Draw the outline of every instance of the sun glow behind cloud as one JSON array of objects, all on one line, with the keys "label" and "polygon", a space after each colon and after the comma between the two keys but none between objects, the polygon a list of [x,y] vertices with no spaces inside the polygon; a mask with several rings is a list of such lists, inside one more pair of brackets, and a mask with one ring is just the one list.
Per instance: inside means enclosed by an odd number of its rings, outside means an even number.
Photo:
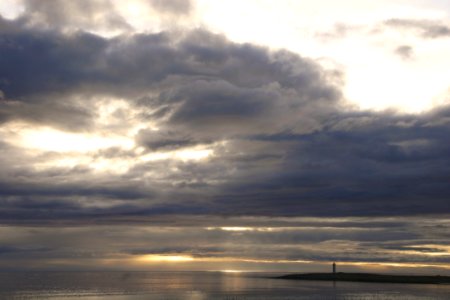
[{"label": "sun glow behind cloud", "polygon": [[113,135],[107,136],[93,134],[77,133],[70,133],[48,128],[36,128],[32,129],[26,129],[21,132],[21,139],[19,143],[24,147],[43,151],[60,152],[87,152],[114,147],[118,147],[124,149],[130,149],[134,147],[134,141],[127,138]]},{"label": "sun glow behind cloud", "polygon": [[[93,172],[123,174],[138,164],[166,160],[180,161],[185,162],[189,161],[202,162],[214,155],[214,145],[200,145],[175,149],[148,150],[137,142],[136,138],[142,129],[156,132],[160,129],[150,120],[141,121],[139,116],[144,112],[134,107],[124,99],[108,98],[93,99],[91,110],[96,115],[95,122],[96,130],[92,130],[76,132],[66,131],[48,126],[38,126],[34,124],[25,122],[11,122],[0,127],[0,134],[4,141],[22,150],[30,156],[42,157],[32,165],[37,170],[43,170],[55,168],[70,168],[81,167],[91,169]],[[124,157],[107,154],[110,152],[127,153]],[[80,100],[75,98],[75,103]]]},{"label": "sun glow behind cloud", "polygon": [[9,0],[5,1],[0,1],[0,11],[3,16],[11,19],[15,18],[22,13],[23,13],[24,9],[23,4],[22,6],[21,0]]},{"label": "sun glow behind cloud", "polygon": [[[450,63],[446,56],[450,48],[450,44],[446,39],[435,41],[428,40],[424,43],[422,38],[403,32],[395,32],[385,28],[376,28],[386,20],[393,18],[441,20],[446,18],[446,12],[430,6],[426,7],[404,1],[380,1],[374,2],[349,0],[341,1],[316,1],[312,2],[296,1],[259,1],[253,0],[245,1],[219,2],[199,0],[198,9],[206,25],[217,32],[222,32],[231,39],[240,42],[252,42],[274,48],[286,48],[292,51],[318,59],[329,58],[341,65],[346,75],[344,89],[346,98],[352,106],[358,109],[369,109],[380,110],[392,108],[402,112],[422,112],[442,103],[442,94],[447,94],[450,86]],[[410,44],[417,47],[416,57],[408,61],[403,61],[394,55],[393,50],[399,43]],[[326,41],[321,39],[319,33],[333,31],[334,26],[343,22],[349,29],[339,37],[333,37]],[[270,23],[266,20],[278,20]]]},{"label": "sun glow behind cloud", "polygon": [[150,263],[155,262],[163,262],[172,263],[187,262],[194,261],[194,258],[190,256],[184,255],[165,255],[151,254],[147,254],[149,255],[144,255],[138,258],[138,261],[142,262],[146,262]]},{"label": "sun glow behind cloud", "polygon": [[[170,151],[147,152],[142,153],[135,143],[134,139],[126,136],[107,136],[91,134],[75,133],[70,133],[48,128],[42,129],[26,129],[15,133],[18,138],[12,140],[12,143],[34,153],[54,152],[61,154],[44,162],[40,162],[35,166],[41,169],[45,169],[55,167],[67,167],[72,168],[76,166],[86,166],[96,171],[103,172],[126,173],[135,163],[165,160],[196,161],[201,161],[209,157],[213,154],[213,149],[209,149],[202,146]],[[133,156],[120,158],[110,157],[104,157],[95,154],[96,152],[110,148],[115,148],[130,152]]]}]

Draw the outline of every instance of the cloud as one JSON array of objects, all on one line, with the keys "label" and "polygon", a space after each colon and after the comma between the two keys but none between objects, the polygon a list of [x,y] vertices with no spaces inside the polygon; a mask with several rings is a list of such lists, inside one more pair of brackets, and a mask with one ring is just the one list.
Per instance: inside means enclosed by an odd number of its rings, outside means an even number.
[{"label": "cloud", "polygon": [[[408,114],[391,111],[357,111],[345,106],[343,93],[345,73],[322,68],[317,61],[285,50],[275,50],[248,43],[236,43],[205,29],[135,32],[117,1],[95,1],[25,1],[25,12],[14,20],[0,19],[0,225],[0,267],[5,268],[107,268],[107,262],[116,269],[149,268],[140,259],[145,255],[182,255],[194,258],[190,267],[215,269],[222,267],[297,269],[300,265],[296,260],[316,261],[312,269],[332,261],[351,262],[394,262],[441,266],[448,264],[449,225],[448,220],[450,107],[446,104],[421,114]],[[131,2],[156,14],[152,17],[168,20],[189,18],[195,8],[191,1],[155,1]],[[445,23],[400,19],[384,22],[384,27],[411,31],[426,38],[442,38],[447,36]],[[352,33],[374,34],[367,27],[339,24],[331,32],[317,35],[322,39],[345,38]],[[390,45],[390,51],[404,59],[413,59],[415,47],[407,42]]]},{"label": "cloud", "polygon": [[318,32],[314,35],[318,38],[326,42],[328,41],[332,41],[338,39],[343,39],[347,37],[349,33],[357,33],[362,30],[365,30],[364,26],[358,25],[354,25],[343,23],[336,23],[330,30]]},{"label": "cloud", "polygon": [[[246,264],[241,260],[254,260],[256,266],[272,262],[276,265],[280,259],[291,263],[278,263],[278,269],[298,267],[294,260],[311,260],[317,263],[327,263],[331,260],[337,260],[347,268],[346,262],[384,263],[388,262],[430,264],[446,264],[448,260],[443,250],[448,246],[447,237],[438,230],[441,225],[443,232],[448,228],[445,218],[423,218],[419,219],[399,217],[387,224],[386,220],[373,218],[369,227],[365,220],[351,218],[331,223],[329,218],[319,218],[306,225],[307,220],[296,220],[304,223],[286,227],[263,227],[253,226],[231,230],[226,228],[198,226],[161,226],[161,223],[142,226],[119,225],[113,226],[99,225],[95,226],[55,227],[1,227],[0,254],[4,259],[1,264],[15,262],[17,268],[23,268],[21,261],[35,260],[34,267],[39,268],[46,266],[52,268],[61,260],[67,261],[66,267],[72,268],[89,263],[93,266],[104,267],[101,261],[105,259],[115,260],[115,269],[127,268],[131,265],[136,268],[148,268],[150,263],[140,260],[138,265],[132,263],[146,255],[179,255],[193,257],[193,266],[209,268],[208,260],[223,259],[240,267]],[[257,221],[267,225],[284,220],[276,218],[262,218]],[[351,227],[340,227],[346,222],[353,222]],[[432,227],[425,233],[420,231],[425,227]],[[227,221],[233,225],[238,219]]]},{"label": "cloud", "polygon": [[72,1],[56,0],[51,2],[43,0],[26,0],[24,3],[25,11],[23,16],[27,25],[31,27],[37,27],[45,29],[75,29],[106,30],[110,31],[121,30],[129,30],[131,27],[114,7],[110,0],[88,0]]},{"label": "cloud", "polygon": [[450,27],[442,22],[429,20],[407,19],[391,19],[384,22],[384,25],[397,28],[416,31],[424,38],[444,38],[450,36]]},{"label": "cloud", "polygon": [[131,0],[126,2],[115,0],[84,0],[69,2],[62,0],[56,0],[51,2],[40,0],[24,0],[18,3],[24,7],[16,20],[29,28],[40,30],[46,30],[61,31],[67,33],[82,31],[94,33],[109,37],[116,36],[123,34],[132,34],[138,31],[148,31],[159,32],[163,28],[172,28],[182,24],[187,24],[195,19],[192,13],[195,7],[191,1],[187,0],[169,0],[165,1],[157,0]]},{"label": "cloud", "polygon": [[164,131],[141,130],[137,138],[138,143],[143,146],[151,150],[156,150],[164,148],[166,149],[181,148],[192,145],[196,143],[188,136],[184,136],[177,132],[169,131]]},{"label": "cloud", "polygon": [[57,103],[44,101],[43,103],[23,103],[19,101],[8,101],[0,104],[0,123],[7,122],[15,119],[19,119],[33,124],[43,124],[68,130],[72,130],[76,131],[85,128],[89,128],[92,124],[92,120],[93,116],[89,110],[79,107],[74,104],[59,104]]},{"label": "cloud", "polygon": [[362,34],[366,36],[375,36],[385,34],[386,29],[406,31],[415,33],[419,35],[423,38],[431,38],[429,39],[444,38],[450,36],[450,26],[446,22],[441,20],[394,18],[391,18],[381,23],[376,23],[365,25],[359,24],[337,23],[330,29],[326,31],[317,32],[315,36],[324,41],[330,41],[338,39],[343,39],[348,37],[349,33],[358,34]]},{"label": "cloud", "polygon": [[151,5],[159,11],[164,13],[168,13],[178,15],[185,15],[191,13],[192,8],[193,4],[188,0],[150,0]]},{"label": "cloud", "polygon": [[[0,85],[7,98],[19,101],[19,105],[3,108],[4,114],[12,117],[13,111],[18,116],[27,114],[26,110],[39,110],[37,104],[50,108],[49,115],[54,106],[49,103],[54,100],[58,106],[78,108],[89,103],[75,103],[71,96],[76,93],[80,97],[92,98],[92,94],[102,95],[109,94],[121,97],[147,99],[139,101],[155,108],[161,114],[164,110],[165,122],[175,126],[198,126],[209,119],[211,128],[216,127],[216,132],[229,129],[234,134],[251,126],[271,127],[273,118],[277,118],[279,114],[286,114],[286,123],[293,122],[293,116],[302,111],[310,111],[301,121],[308,131],[316,125],[314,113],[319,106],[324,110],[329,109],[340,97],[340,91],[325,79],[326,74],[314,62],[283,51],[272,53],[266,49],[249,45],[232,44],[223,37],[199,30],[188,33],[181,39],[166,33],[139,35],[108,40],[91,34],[79,33],[64,35],[50,31],[36,34],[31,30],[24,29],[19,35],[14,32],[5,33],[5,43],[1,50],[3,59]],[[35,53],[38,49],[42,54],[36,60]],[[79,123],[90,125],[88,120]],[[64,99],[65,103],[61,105],[59,99]],[[296,125],[279,124],[284,127]],[[74,116],[81,115],[74,110]],[[149,93],[157,96],[148,97]]]},{"label": "cloud", "polygon": [[[273,142],[272,154],[281,147],[285,149],[282,155],[263,160],[258,160],[258,168],[252,169],[253,160],[251,156],[239,162],[234,158],[235,168],[241,172],[235,172],[233,179],[218,199],[222,212],[232,211],[234,205],[240,205],[240,212],[244,214],[258,211],[262,214],[276,214],[295,215],[299,213],[324,215],[357,214],[371,215],[384,214],[422,214],[427,211],[437,213],[444,209],[447,171],[440,167],[441,163],[448,160],[446,153],[447,147],[443,141],[443,133],[449,131],[447,127],[429,127],[429,122],[445,112],[440,110],[432,115],[413,118],[418,124],[405,128],[402,123],[407,123],[408,117],[371,114],[355,116],[341,114],[340,120],[331,121],[329,129],[303,135],[287,134],[256,136],[255,139],[269,144]],[[276,165],[278,169],[264,172],[264,164]],[[352,127],[341,127],[352,119]],[[372,118],[371,122],[364,124],[367,117]],[[433,194],[432,200],[426,195]]]},{"label": "cloud", "polygon": [[403,46],[398,46],[395,50],[395,54],[401,57],[401,58],[405,60],[409,60],[413,58],[414,54],[414,48],[408,45],[401,45]]},{"label": "cloud", "polygon": [[[10,157],[4,156],[0,173],[3,207],[0,220],[5,223],[45,223],[62,222],[83,224],[93,219],[113,223],[120,219],[138,223],[145,219],[168,216],[294,216],[379,216],[432,214],[446,212],[449,148],[447,144],[449,108],[443,107],[422,115],[405,115],[388,112],[358,112],[343,110],[341,106],[342,92],[333,75],[324,70],[314,61],[286,51],[273,51],[256,45],[232,43],[223,36],[201,30],[187,31],[180,35],[172,32],[136,34],[106,38],[84,32],[63,33],[53,30],[36,30],[16,21],[2,20],[6,25],[0,47],[0,89],[5,94],[0,106],[2,147]],[[59,130],[57,136],[64,140],[75,137],[89,145],[70,152],[59,146],[46,148],[38,133],[48,127]],[[32,148],[27,134],[35,134]]]}]

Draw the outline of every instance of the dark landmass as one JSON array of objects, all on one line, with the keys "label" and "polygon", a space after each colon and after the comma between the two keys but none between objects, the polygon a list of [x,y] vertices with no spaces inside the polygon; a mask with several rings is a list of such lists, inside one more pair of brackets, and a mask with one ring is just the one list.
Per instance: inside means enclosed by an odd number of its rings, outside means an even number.
[{"label": "dark landmass", "polygon": [[342,273],[340,272],[335,274],[331,273],[318,273],[296,274],[292,274],[276,277],[276,278],[280,279],[303,280],[336,281],[343,281],[366,282],[389,283],[424,284],[450,284],[450,276],[426,276],[404,275],[388,275],[365,273]]}]

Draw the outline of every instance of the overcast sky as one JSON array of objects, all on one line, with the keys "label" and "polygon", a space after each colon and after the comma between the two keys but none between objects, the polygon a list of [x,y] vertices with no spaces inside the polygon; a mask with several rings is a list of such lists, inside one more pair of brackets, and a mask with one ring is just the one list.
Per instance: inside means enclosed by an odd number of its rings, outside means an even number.
[{"label": "overcast sky", "polygon": [[363,1],[217,0],[75,0],[2,0],[0,4],[0,265],[4,269],[248,270],[327,271],[333,260],[344,270],[375,270],[379,271],[450,274],[450,45],[450,6],[447,0],[398,0]]}]

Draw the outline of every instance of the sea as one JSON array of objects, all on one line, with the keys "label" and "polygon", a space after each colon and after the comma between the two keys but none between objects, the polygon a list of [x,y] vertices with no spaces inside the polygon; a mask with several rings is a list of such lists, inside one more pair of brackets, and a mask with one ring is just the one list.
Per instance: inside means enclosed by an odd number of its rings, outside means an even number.
[{"label": "sea", "polygon": [[61,299],[100,300],[141,300],[145,299],[170,300],[193,300],[216,299],[223,300],[268,299],[272,300],[307,299],[371,300],[391,299],[400,300],[450,299],[450,285],[398,284],[342,282],[301,281],[293,280],[273,279],[274,273],[238,273],[216,272],[0,272],[0,299],[50,299],[57,300]]}]

